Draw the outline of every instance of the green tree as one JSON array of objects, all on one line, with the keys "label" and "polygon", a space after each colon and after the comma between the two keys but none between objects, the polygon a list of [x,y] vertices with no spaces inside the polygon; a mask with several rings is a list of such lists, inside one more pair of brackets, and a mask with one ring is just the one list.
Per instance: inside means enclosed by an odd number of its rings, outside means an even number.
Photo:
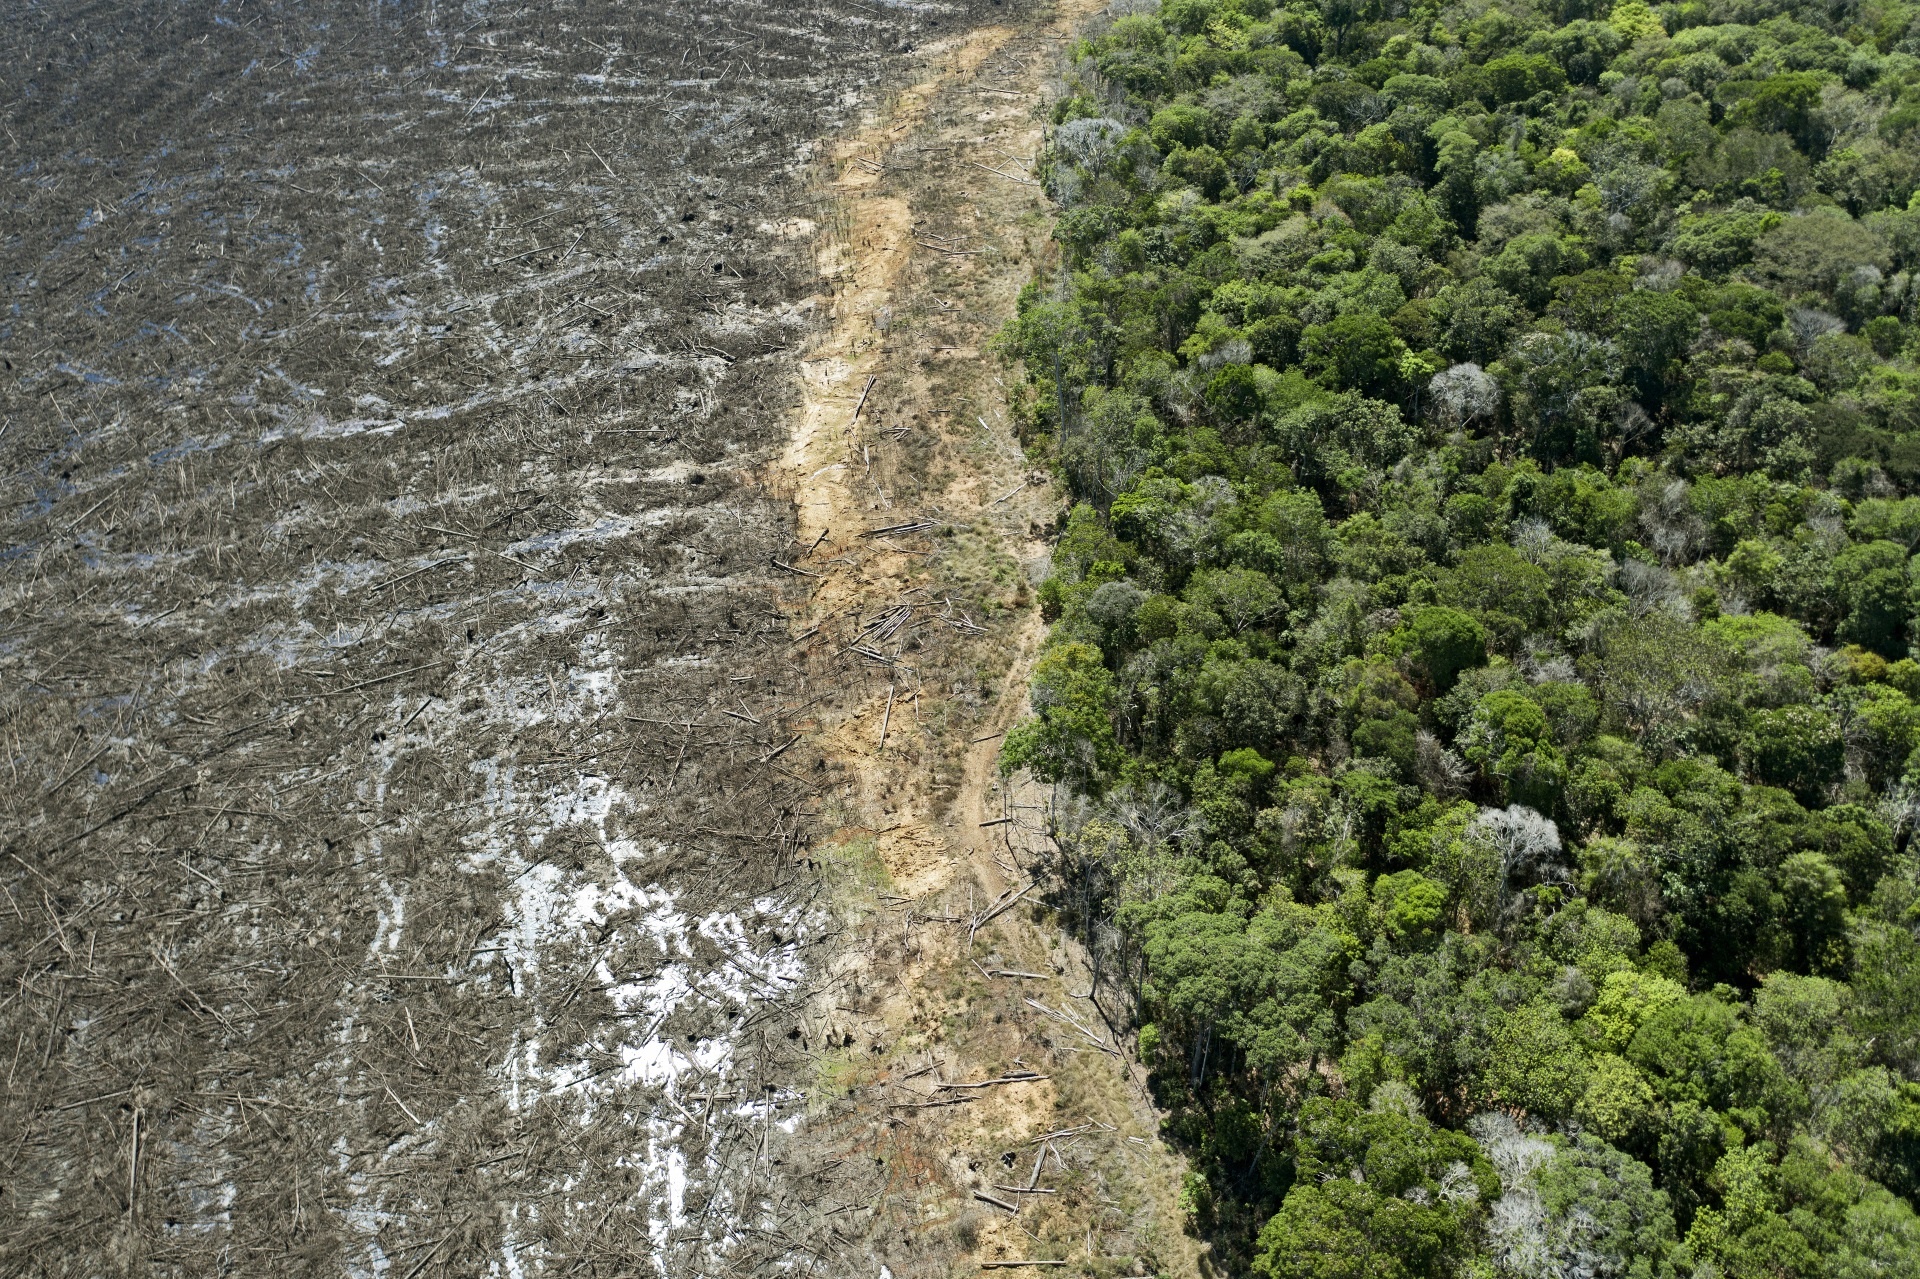
[{"label": "green tree", "polygon": [[1435,605],[1417,609],[1390,639],[1391,651],[1408,661],[1436,694],[1444,694],[1452,689],[1461,671],[1485,663],[1489,633],[1472,615],[1455,608]]},{"label": "green tree", "polygon": [[1591,1066],[1556,1003],[1538,999],[1500,1017],[1493,1031],[1493,1057],[1486,1081],[1494,1099],[1507,1108],[1516,1109],[1550,1124],[1569,1118],[1587,1090]]},{"label": "green tree", "polygon": [[1833,574],[1845,614],[1838,628],[1840,637],[1887,656],[1900,656],[1903,650],[1899,641],[1905,629],[1909,591],[1906,549],[1888,540],[1848,546],[1833,559]]},{"label": "green tree", "polygon": [[1585,252],[1574,241],[1546,231],[1521,234],[1508,241],[1497,256],[1485,266],[1487,276],[1507,292],[1523,300],[1531,310],[1540,310],[1553,295],[1553,281],[1558,278],[1576,276],[1584,270],[1587,263]]},{"label": "green tree", "polygon": [[1565,72],[1548,57],[1536,54],[1510,54],[1487,62],[1482,69],[1490,100],[1495,105],[1523,101],[1538,93],[1555,93],[1565,85],[1567,77]]},{"label": "green tree", "polygon": [[1658,754],[1677,749],[1699,725],[1702,718],[1731,695],[1732,659],[1723,647],[1667,615],[1650,614],[1607,631],[1589,661],[1595,687],[1609,713]]},{"label": "green tree", "polygon": [[1623,370],[1641,404],[1651,408],[1662,404],[1681,375],[1679,365],[1698,333],[1701,315],[1692,304],[1678,294],[1636,290],[1623,296],[1614,308],[1615,338]]},{"label": "green tree", "polygon": [[1252,368],[1246,364],[1232,363],[1223,366],[1208,379],[1203,394],[1206,403],[1222,421],[1229,424],[1253,421],[1262,406],[1258,381]]},{"label": "green tree", "polygon": [[1406,870],[1377,877],[1372,891],[1381,931],[1399,945],[1420,944],[1431,940],[1442,920],[1448,895],[1442,886],[1413,870]]},{"label": "green tree", "polygon": [[1252,1272],[1264,1279],[1424,1279],[1450,1275],[1471,1248],[1474,1228],[1499,1184],[1478,1146],[1466,1136],[1437,1128],[1418,1116],[1390,1111],[1368,1113],[1349,1101],[1313,1098],[1302,1106],[1295,1146],[1296,1181],[1278,1212],[1260,1232]]},{"label": "green tree", "polygon": [[1531,333],[1517,341],[1502,364],[1516,426],[1525,433],[1531,453],[1545,465],[1598,459],[1600,442],[1622,400],[1619,385],[1621,371],[1618,349],[1610,342],[1575,330],[1559,334]]},{"label": "green tree", "polygon": [[1402,389],[1402,363],[1408,349],[1385,319],[1370,313],[1356,313],[1336,318],[1325,324],[1309,326],[1302,333],[1303,363],[1332,388],[1356,391],[1380,399],[1395,399]]},{"label": "green tree", "polygon": [[1734,1279],[1800,1275],[1810,1279],[1822,1272],[1821,1258],[1812,1243],[1779,1209],[1778,1171],[1771,1161],[1772,1149],[1765,1143],[1728,1152],[1715,1165],[1711,1182],[1721,1195],[1722,1207],[1703,1209],[1694,1219],[1680,1256],[1696,1267],[1707,1266]]},{"label": "green tree", "polygon": [[1859,1002],[1858,1025],[1861,1033],[1873,1038],[1875,1057],[1912,1078],[1920,1069],[1920,938],[1915,935],[1914,922],[1920,919],[1920,879],[1913,864],[1901,864],[1880,880],[1857,921],[1853,936],[1854,968],[1852,984]]},{"label": "green tree", "polygon": [[1655,1279],[1669,1272],[1670,1256],[1678,1240],[1666,1193],[1655,1188],[1647,1165],[1584,1135],[1564,1149],[1542,1170],[1539,1179],[1541,1200],[1551,1222],[1563,1223],[1555,1233],[1564,1241],[1556,1250],[1570,1265],[1595,1276],[1619,1276],[1623,1279]]},{"label": "green tree", "polygon": [[1728,120],[1731,125],[1748,125],[1769,131],[1788,134],[1809,154],[1824,150],[1824,138],[1819,129],[1817,114],[1827,76],[1816,72],[1787,72],[1766,78],[1743,96],[1729,113]]},{"label": "green tree", "polygon": [[1564,758],[1554,741],[1548,716],[1535,700],[1516,690],[1499,689],[1482,696],[1461,736],[1466,760],[1500,783],[1505,798],[1543,812],[1557,812],[1568,775]]},{"label": "green tree", "polygon": [[1414,447],[1418,433],[1393,405],[1350,392],[1302,405],[1283,416],[1276,424],[1274,433],[1283,453],[1303,481],[1324,486],[1345,496],[1369,485],[1374,474],[1394,465]]},{"label": "green tree", "polygon": [[1198,188],[1207,200],[1217,199],[1231,183],[1231,172],[1224,158],[1210,145],[1202,144],[1195,147],[1177,149],[1168,156],[1164,165],[1165,172],[1171,177]]},{"label": "green tree", "polygon": [[[1785,221],[1785,215],[1762,207],[1750,199],[1742,199],[1729,209],[1684,214],[1678,220],[1669,245],[1675,254],[1706,274],[1721,275],[1751,260],[1756,242],[1766,233]],[[1778,306],[1777,300],[1762,290],[1750,290]],[[1724,332],[1754,340],[1745,333],[1722,328]]]},{"label": "green tree", "polygon": [[1784,1074],[1759,1033],[1744,1023],[1739,1007],[1712,995],[1698,995],[1651,1010],[1627,1047],[1626,1058],[1643,1072],[1669,1107],[1684,1103],[1715,1110],[1787,1108],[1792,1102]]},{"label": "green tree", "polygon": [[1832,714],[1815,707],[1802,705],[1753,712],[1743,744],[1743,754],[1755,778],[1793,791],[1803,803],[1816,804],[1839,779],[1845,764],[1845,739]]},{"label": "green tree", "polygon": [[1786,961],[1799,971],[1818,973],[1845,973],[1848,963],[1845,943],[1847,895],[1843,876],[1821,852],[1803,852],[1790,855],[1782,862],[1777,875],[1777,890],[1781,902],[1780,923],[1782,934],[1781,945]]},{"label": "green tree", "polygon": [[1513,336],[1528,320],[1528,312],[1523,302],[1486,276],[1478,276],[1464,284],[1443,289],[1437,301],[1436,310],[1443,319],[1444,328],[1440,348],[1452,360],[1485,366],[1491,364],[1505,352]]},{"label": "green tree", "polygon": [[1446,578],[1447,597],[1474,612],[1502,648],[1511,650],[1522,636],[1544,624],[1551,606],[1551,579],[1545,571],[1529,562],[1511,547],[1494,542],[1472,547],[1460,555],[1456,567]]},{"label": "green tree", "polygon": [[1671,979],[1648,973],[1625,970],[1607,974],[1593,1003],[1584,1015],[1582,1028],[1596,1046],[1610,1053],[1623,1052],[1633,1040],[1641,1025],[1655,1013],[1683,1003],[1687,997],[1684,987]]},{"label": "green tree", "polygon": [[1267,575],[1249,568],[1201,569],[1189,582],[1184,595],[1189,603],[1216,613],[1235,635],[1251,627],[1275,624],[1285,621],[1284,597]]},{"label": "green tree", "polygon": [[1246,547],[1244,554],[1259,561],[1250,565],[1268,571],[1287,583],[1297,585],[1315,580],[1326,563],[1332,535],[1321,499],[1311,491],[1295,489],[1273,493],[1255,506],[1241,509],[1249,528],[1235,537],[1248,539],[1237,543],[1230,537],[1228,547]]},{"label": "green tree", "polygon": [[1628,42],[1627,38],[1611,25],[1586,19],[1577,19],[1563,26],[1548,37],[1548,53],[1560,65],[1569,81],[1578,84],[1595,84],[1613,59]]},{"label": "green tree", "polygon": [[1659,1120],[1659,1099],[1644,1074],[1623,1058],[1609,1052],[1592,1057],[1584,1091],[1576,1106],[1575,1116],[1582,1125],[1605,1140],[1617,1145],[1644,1148],[1656,1130]]},{"label": "green tree", "polygon": [[1862,265],[1881,271],[1890,266],[1886,243],[1874,230],[1848,216],[1843,210],[1827,207],[1787,219],[1762,235],[1754,246],[1754,272],[1758,279],[1789,295],[1810,292],[1832,295],[1845,274]]},{"label": "green tree", "polygon": [[1136,908],[1131,917],[1140,928],[1150,981],[1150,1003],[1164,1043],[1184,1048],[1185,1085],[1198,1090],[1212,1069],[1241,1061],[1270,1085],[1287,1083],[1296,1069],[1331,1057],[1336,1039],[1336,1014],[1350,985],[1348,969],[1358,945],[1353,937],[1311,910],[1290,904],[1255,912],[1218,877],[1198,877],[1180,894]]},{"label": "green tree", "polygon": [[1149,124],[1148,131],[1155,145],[1163,151],[1172,151],[1178,148],[1199,146],[1210,140],[1213,128],[1213,117],[1204,107],[1176,102],[1156,112]]},{"label": "green tree", "polygon": [[1756,349],[1765,349],[1769,336],[1781,329],[1786,317],[1783,303],[1775,293],[1735,281],[1712,295],[1706,320],[1716,331],[1745,341]]},{"label": "green tree", "polygon": [[1035,664],[1030,696],[1036,716],[1010,731],[1001,754],[1001,767],[1005,772],[1027,767],[1038,777],[1051,782],[1070,781],[1095,789],[1120,765],[1120,753],[1111,715],[1116,688],[1097,648],[1083,643],[1066,643],[1052,648]]}]

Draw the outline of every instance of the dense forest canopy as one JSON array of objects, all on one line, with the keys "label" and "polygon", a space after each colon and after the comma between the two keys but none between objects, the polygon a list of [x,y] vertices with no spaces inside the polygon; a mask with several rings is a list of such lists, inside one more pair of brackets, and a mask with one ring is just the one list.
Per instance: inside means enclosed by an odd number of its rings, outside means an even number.
[{"label": "dense forest canopy", "polygon": [[1031,284],[1004,342],[1025,365],[1028,442],[1054,459],[1074,498],[1041,599],[1055,630],[1002,761],[1060,786],[1065,906],[1138,1019],[1140,1049],[1193,1167],[1185,1201],[1228,1272],[1303,1279],[1454,1274],[1920,1276],[1920,850],[1909,846],[1920,805],[1920,240],[1920,7],[1897,0],[1468,0],[1171,0],[1118,10],[1078,47],[1043,173],[1059,209],[1060,264]]}]

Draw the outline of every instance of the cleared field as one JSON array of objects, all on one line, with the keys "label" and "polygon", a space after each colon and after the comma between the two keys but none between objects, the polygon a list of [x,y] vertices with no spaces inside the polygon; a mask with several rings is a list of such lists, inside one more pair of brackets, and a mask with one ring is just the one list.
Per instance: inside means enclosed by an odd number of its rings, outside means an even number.
[{"label": "cleared field", "polygon": [[728,4],[7,4],[0,31],[0,719],[0,1055],[0,1271],[27,1274],[475,1274],[753,1271],[804,1247],[775,1209],[797,1193],[778,1153],[811,1068],[788,1033],[826,934],[818,880],[794,864],[811,831],[814,757],[792,725],[822,691],[784,657],[792,511],[750,482],[781,447],[818,288],[811,147],[915,45],[968,28],[962,8]]}]

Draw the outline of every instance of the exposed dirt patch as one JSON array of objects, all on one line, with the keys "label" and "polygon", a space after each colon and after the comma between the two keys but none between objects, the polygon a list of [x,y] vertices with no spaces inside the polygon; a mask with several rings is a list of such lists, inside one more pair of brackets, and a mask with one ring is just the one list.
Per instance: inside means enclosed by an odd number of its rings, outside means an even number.
[{"label": "exposed dirt patch", "polygon": [[1047,796],[1008,790],[995,769],[1001,736],[1025,711],[1025,680],[1044,631],[1032,601],[1057,506],[1044,474],[1030,473],[1008,430],[1001,366],[983,353],[1048,242],[1044,208],[1030,174],[1059,43],[1092,7],[1080,3],[928,50],[927,73],[832,150],[834,213],[819,242],[823,274],[835,283],[821,336],[803,361],[805,393],[788,447],[769,481],[796,504],[796,541],[782,564],[808,588],[795,653],[817,685],[836,689],[807,727],[828,763],[821,818],[838,826],[821,857],[837,869],[835,902],[848,930],[802,1030],[818,1065],[807,1122],[787,1150],[822,1187],[813,1211],[829,1222],[843,1269],[858,1252],[897,1275],[974,1271],[983,1260],[1054,1259],[1086,1273],[1196,1273],[1200,1261],[1174,1201],[1181,1165],[1159,1142],[1139,1077],[1090,1002],[1084,962],[1038,900]]}]

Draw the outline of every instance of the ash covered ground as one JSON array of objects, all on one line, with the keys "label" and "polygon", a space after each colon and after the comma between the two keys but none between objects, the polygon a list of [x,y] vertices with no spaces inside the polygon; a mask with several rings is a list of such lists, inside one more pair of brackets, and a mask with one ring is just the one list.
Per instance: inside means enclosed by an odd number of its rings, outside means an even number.
[{"label": "ash covered ground", "polygon": [[814,762],[793,726],[817,692],[787,654],[776,556],[789,553],[790,511],[752,486],[753,470],[781,446],[816,287],[809,146],[884,85],[907,47],[966,27],[961,8],[815,4],[15,3],[0,22],[0,825],[0,1270],[25,1274],[697,1274],[821,1260],[792,1218],[778,1150],[806,1077],[787,1030],[825,940],[818,883],[795,865],[813,814]]}]

